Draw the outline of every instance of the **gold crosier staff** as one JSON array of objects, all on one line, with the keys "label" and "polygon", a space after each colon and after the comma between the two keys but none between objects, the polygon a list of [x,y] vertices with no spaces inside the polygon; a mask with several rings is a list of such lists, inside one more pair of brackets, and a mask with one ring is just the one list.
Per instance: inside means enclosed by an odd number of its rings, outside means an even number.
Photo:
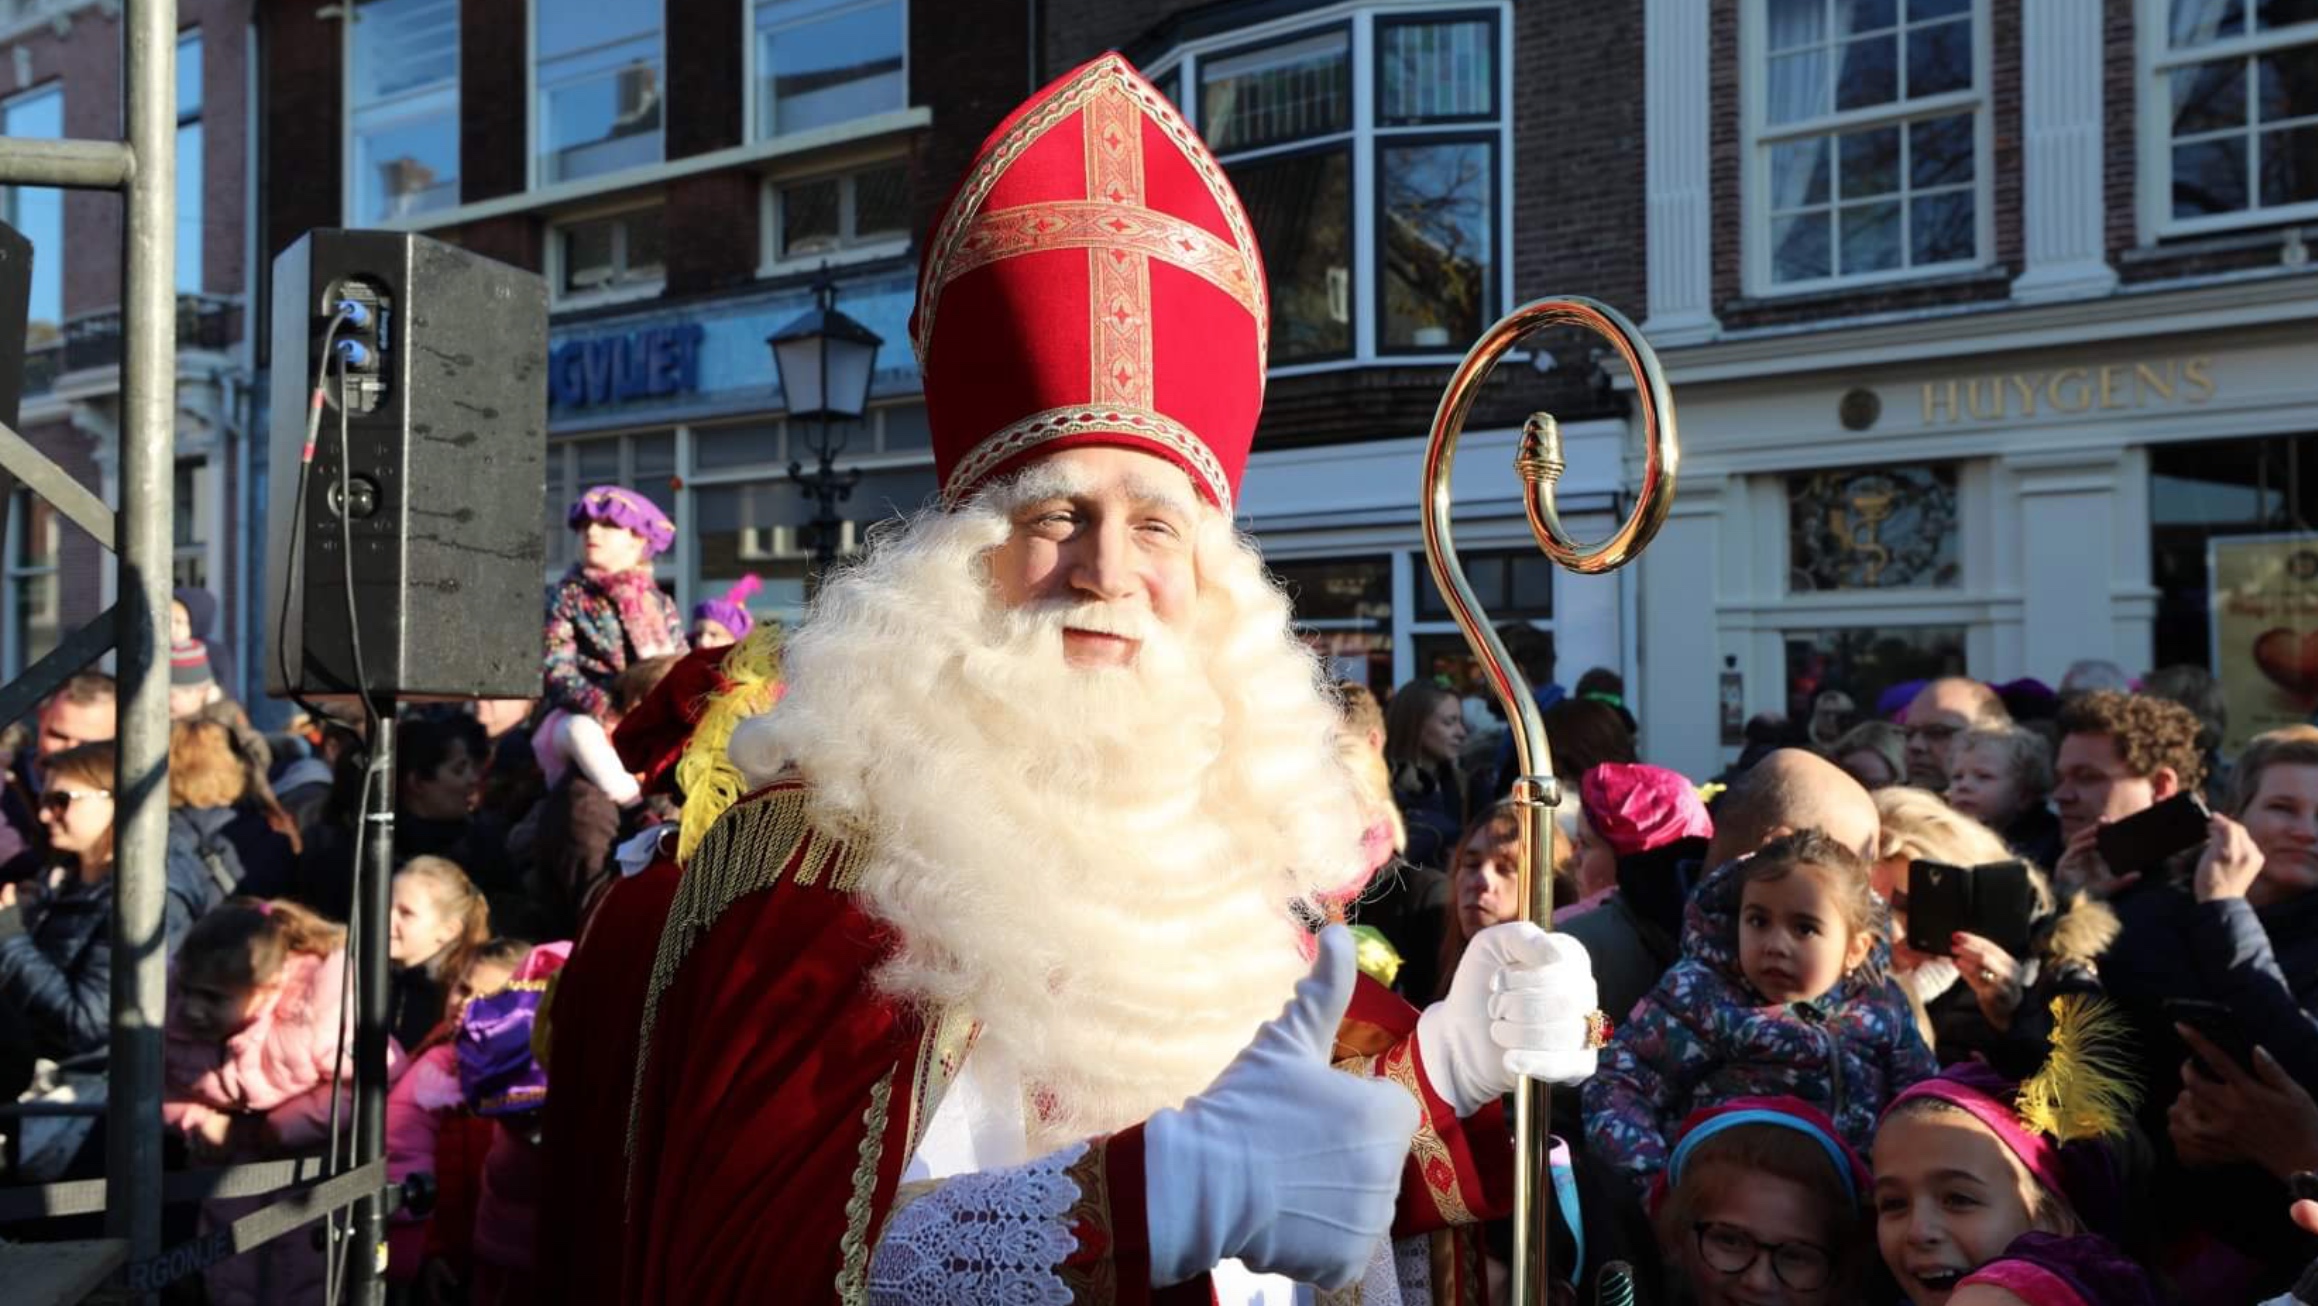
[{"label": "gold crosier staff", "polygon": [[[1519,815],[1521,853],[1518,897],[1526,918],[1550,929],[1554,825],[1550,813],[1561,802],[1548,739],[1530,687],[1481,609],[1456,555],[1451,528],[1451,475],[1456,444],[1481,387],[1501,357],[1535,329],[1552,326],[1581,326],[1608,340],[1635,379],[1645,439],[1645,464],[1635,506],[1617,531],[1600,545],[1581,546],[1563,529],[1555,500],[1556,484],[1565,467],[1559,431],[1551,414],[1535,413],[1526,420],[1515,460],[1533,533],[1549,559],[1575,572],[1598,575],[1637,558],[1668,516],[1675,488],[1679,449],[1671,397],[1654,353],[1626,317],[1594,300],[1571,297],[1533,301],[1502,318],[1472,347],[1451,379],[1434,417],[1424,469],[1424,537],[1431,573],[1511,724],[1519,771],[1511,796]],[[1517,1093],[1513,1301],[1520,1306],[1541,1306],[1547,1281],[1546,1246],[1539,1221],[1548,1150],[1549,1085],[1525,1077]]]}]

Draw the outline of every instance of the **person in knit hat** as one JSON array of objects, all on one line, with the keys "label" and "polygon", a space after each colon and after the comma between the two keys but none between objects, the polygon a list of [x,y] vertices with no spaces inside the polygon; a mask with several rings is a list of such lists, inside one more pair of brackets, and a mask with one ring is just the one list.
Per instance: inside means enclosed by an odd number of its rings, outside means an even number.
[{"label": "person in knit hat", "polygon": [[599,485],[586,490],[568,509],[567,524],[581,536],[582,557],[548,592],[545,642],[544,697],[550,710],[533,739],[547,784],[553,788],[571,763],[623,808],[640,800],[635,778],[621,767],[608,735],[613,688],[623,670],[638,662],[685,651],[686,639],[680,611],[655,580],[651,559],[673,547],[674,527],[662,510],[639,492],[615,485]]},{"label": "person in knit hat", "polygon": [[185,720],[197,715],[206,707],[221,700],[224,696],[214,677],[207,646],[200,640],[189,637],[171,644],[169,705],[171,720]]},{"label": "person in knit hat", "polygon": [[755,623],[746,603],[761,589],[761,580],[753,573],[744,576],[721,596],[702,600],[692,608],[691,646],[695,649],[712,649],[729,647],[746,638]]},{"label": "person in knit hat", "polygon": [[1579,787],[1580,801],[1574,841],[1573,872],[1579,899],[1556,912],[1556,924],[1599,905],[1617,887],[1621,863],[1682,841],[1711,839],[1714,822],[1693,786],[1683,775],[1665,768],[1636,763],[1603,763],[1587,771]]}]

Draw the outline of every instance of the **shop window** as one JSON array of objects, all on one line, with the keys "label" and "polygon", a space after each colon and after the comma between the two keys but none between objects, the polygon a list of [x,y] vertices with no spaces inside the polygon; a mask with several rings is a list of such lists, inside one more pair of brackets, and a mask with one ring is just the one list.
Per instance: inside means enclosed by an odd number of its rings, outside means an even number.
[{"label": "shop window", "polygon": [[2150,449],[2150,513],[2153,544],[2151,582],[2157,593],[2154,665],[2192,664],[2213,669],[2209,544],[2219,538],[2252,535],[2308,538],[2318,544],[2318,434],[2160,445]]},{"label": "shop window", "polygon": [[[1468,585],[1472,588],[1482,610],[1493,618],[1540,620],[1551,619],[1555,567],[1542,552],[1532,549],[1460,551]],[[1418,587],[1416,616],[1421,621],[1454,619],[1445,598],[1434,583],[1428,561],[1421,553],[1412,559]]]},{"label": "shop window", "polygon": [[907,246],[910,225],[908,167],[905,161],[892,161],[837,175],[771,183],[772,241],[777,262],[794,262],[850,253],[857,255],[899,253]]},{"label": "shop window", "polygon": [[1950,588],[1959,584],[1961,575],[1956,468],[1948,463],[1827,471],[1789,476],[1789,590],[1794,593],[1911,588]]},{"label": "shop window", "polygon": [[2282,0],[2144,0],[2143,19],[2156,39],[2145,41],[2143,163],[2148,224],[2160,235],[2318,217],[2318,5]]},{"label": "shop window", "polygon": [[536,86],[537,182],[541,185],[613,173],[660,162],[664,154],[663,4],[658,0],[592,0],[591,4],[534,2],[533,11]]},{"label": "shop window", "polygon": [[179,41],[176,72],[176,142],[175,287],[179,294],[200,294],[202,289],[203,251],[204,140],[202,118],[203,43],[198,31],[185,34]]},{"label": "shop window", "polygon": [[655,206],[565,222],[552,230],[558,302],[576,299],[619,298],[652,294],[663,284],[665,276],[663,208]]},{"label": "shop window", "polygon": [[353,8],[348,27],[347,208],[353,225],[368,225],[455,206],[459,199],[459,111],[460,5],[458,0],[365,0]]},{"label": "shop window", "polygon": [[758,135],[772,137],[834,125],[907,107],[905,10],[901,0],[763,0],[754,6]]},{"label": "shop window", "polygon": [[1392,587],[1389,557],[1285,561],[1271,564],[1271,572],[1290,597],[1296,630],[1325,662],[1333,678],[1358,682],[1376,691],[1381,699],[1390,692],[1392,669]]},{"label": "shop window", "polygon": [[[812,556],[808,527],[819,510],[816,501],[783,475],[732,483],[703,486],[693,492],[694,546],[697,550],[696,595],[720,594],[746,574],[756,574],[765,586],[751,606],[756,611],[793,616],[802,611]],[[839,554],[853,553],[868,525],[912,511],[932,497],[936,487],[931,466],[920,464],[867,471],[846,503],[840,504]]]},{"label": "shop window", "polygon": [[[33,244],[26,349],[37,350],[61,343],[65,249],[63,192],[53,188],[0,187],[0,217]],[[61,86],[50,85],[0,102],[0,136],[21,139],[55,139],[63,136],[63,96]]]},{"label": "shop window", "polygon": [[55,647],[62,636],[59,567],[62,538],[62,517],[48,502],[30,490],[20,488],[13,494],[7,525],[5,569],[6,598],[5,673],[11,679]]},{"label": "shop window", "polygon": [[1768,289],[1788,290],[1978,266],[1985,259],[1987,218],[1986,90],[1976,37],[1985,23],[1984,0],[1760,0],[1751,6],[1758,73],[1745,79],[1754,97],[1749,218],[1752,282]]},{"label": "shop window", "polygon": [[1840,628],[1784,632],[1788,721],[1808,722],[1817,696],[1830,690],[1844,692],[1861,711],[1870,712],[1887,689],[1911,681],[1966,674],[1965,652],[1966,632],[1963,626],[1882,627]]},{"label": "shop window", "polygon": [[[1275,365],[1462,349],[1500,312],[1505,264],[1499,219],[1506,124],[1499,9],[1406,17],[1355,12],[1342,22],[1254,44],[1228,37],[1186,46],[1157,76],[1159,86],[1194,122],[1226,168],[1247,210],[1266,265],[1271,315],[1271,360]],[[1374,253],[1371,267],[1355,266],[1363,239]],[[1353,58],[1364,36],[1372,58]]]}]

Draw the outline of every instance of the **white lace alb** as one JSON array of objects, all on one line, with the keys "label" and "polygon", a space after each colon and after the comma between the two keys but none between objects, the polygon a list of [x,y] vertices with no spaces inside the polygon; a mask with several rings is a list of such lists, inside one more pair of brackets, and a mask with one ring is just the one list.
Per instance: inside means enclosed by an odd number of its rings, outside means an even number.
[{"label": "white lace alb", "polygon": [[869,1301],[880,1306],[911,1306],[1003,1302],[1039,1306],[1069,1306],[1071,1294],[1056,1270],[1078,1247],[1068,1217],[1082,1194],[1066,1171],[1088,1151],[1086,1143],[1076,1143],[1018,1167],[956,1175],[892,1216],[872,1253],[868,1279]]}]

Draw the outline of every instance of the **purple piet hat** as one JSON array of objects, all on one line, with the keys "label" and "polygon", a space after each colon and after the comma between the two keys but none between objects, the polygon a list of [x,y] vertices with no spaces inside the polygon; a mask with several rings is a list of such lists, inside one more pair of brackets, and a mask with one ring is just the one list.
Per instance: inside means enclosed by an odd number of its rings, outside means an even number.
[{"label": "purple piet hat", "polygon": [[761,580],[754,573],[746,575],[719,597],[702,600],[692,608],[692,621],[710,620],[722,626],[738,641],[747,638],[754,623],[746,606],[747,600],[761,588]]},{"label": "purple piet hat", "polygon": [[534,1029],[553,974],[562,967],[572,946],[566,941],[535,947],[525,958],[506,988],[472,999],[461,1017],[455,1045],[462,1096],[479,1116],[517,1115],[544,1106],[548,1085],[546,1072],[533,1047]]},{"label": "purple piet hat", "polygon": [[567,526],[573,530],[583,530],[589,523],[601,521],[635,532],[646,540],[651,557],[666,552],[674,542],[674,525],[661,509],[637,491],[614,485],[599,485],[588,489],[573,502],[567,514]]}]

